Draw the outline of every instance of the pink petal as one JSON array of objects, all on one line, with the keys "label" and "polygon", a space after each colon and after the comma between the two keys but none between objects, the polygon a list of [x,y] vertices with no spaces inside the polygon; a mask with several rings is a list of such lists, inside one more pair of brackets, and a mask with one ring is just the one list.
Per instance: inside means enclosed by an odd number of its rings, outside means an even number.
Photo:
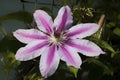
[{"label": "pink petal", "polygon": [[73,19],[71,9],[70,10],[69,6],[65,6],[63,7],[59,10],[59,11],[57,16],[54,21],[54,26],[58,28],[57,29],[61,31],[61,30],[68,29],[66,28],[70,27],[71,23],[72,25],[73,20],[71,19]]},{"label": "pink petal", "polygon": [[99,27],[99,25],[94,23],[87,23],[85,24],[79,24],[75,26],[74,26],[71,28],[70,29],[68,33],[68,37],[75,38],[83,38],[91,35],[98,31]]},{"label": "pink petal", "polygon": [[38,41],[34,41],[30,43],[24,47],[20,48],[17,52],[15,56],[16,59],[22,61],[24,61],[32,59],[37,57],[40,56],[44,49],[48,46],[48,42],[43,41],[45,42]]},{"label": "pink petal", "polygon": [[45,11],[41,10],[36,10],[34,14],[34,18],[36,22],[39,29],[45,32],[52,33],[53,32],[52,25],[53,27],[53,22],[51,16],[48,15]]},{"label": "pink petal", "polygon": [[66,44],[74,48],[78,49],[78,52],[82,53],[83,55],[90,56],[97,56],[101,54],[102,54],[106,53],[102,51],[101,48],[92,42],[88,40],[84,40],[76,39],[77,40],[72,40],[67,42]]},{"label": "pink petal", "polygon": [[13,34],[20,42],[25,43],[30,43],[32,41],[38,40],[42,40],[47,39],[47,36],[44,35],[39,31],[35,29],[31,29],[27,30],[23,29],[19,29],[14,32],[13,33]]},{"label": "pink petal", "polygon": [[67,45],[61,45],[60,47],[59,54],[62,60],[66,62],[68,66],[73,66],[77,68],[80,68],[80,66],[82,63],[81,59],[77,52],[77,50]]},{"label": "pink petal", "polygon": [[41,57],[40,62],[40,69],[42,76],[46,78],[47,77],[51,75],[55,72],[58,67],[58,66],[60,59],[56,51],[57,51],[57,47],[54,45],[52,45],[48,47],[44,52]]}]

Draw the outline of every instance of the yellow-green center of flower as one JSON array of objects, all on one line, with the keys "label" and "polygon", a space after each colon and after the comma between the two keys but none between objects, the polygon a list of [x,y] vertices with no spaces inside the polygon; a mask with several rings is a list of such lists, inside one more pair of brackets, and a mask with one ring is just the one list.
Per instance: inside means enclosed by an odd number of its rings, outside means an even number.
[{"label": "yellow-green center of flower", "polygon": [[59,39],[52,35],[51,34],[50,41],[51,39],[51,43],[55,43],[55,44],[59,45],[60,43]]},{"label": "yellow-green center of flower", "polygon": [[63,43],[67,40],[66,36],[62,33],[56,33],[58,32],[54,33],[54,34],[50,36],[50,42],[55,44],[58,45],[62,44]]}]

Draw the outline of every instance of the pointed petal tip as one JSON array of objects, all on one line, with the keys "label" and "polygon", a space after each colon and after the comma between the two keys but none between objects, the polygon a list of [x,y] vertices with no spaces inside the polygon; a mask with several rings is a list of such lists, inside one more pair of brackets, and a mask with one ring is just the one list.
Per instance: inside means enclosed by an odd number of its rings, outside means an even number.
[{"label": "pointed petal tip", "polygon": [[[71,64],[67,64],[68,66],[72,66],[78,69],[80,69],[82,64],[82,60],[80,60],[78,64],[73,64],[75,65]],[[78,53],[77,52],[77,54],[78,54]]]},{"label": "pointed petal tip", "polygon": [[44,12],[41,10],[35,10],[35,12],[33,14],[34,17],[40,14],[38,13],[40,12]]},{"label": "pointed petal tip", "polygon": [[101,54],[106,54],[106,52],[102,51],[101,50]]},{"label": "pointed petal tip", "polygon": [[68,45],[73,47],[77,49],[78,51],[79,52],[84,55],[87,56],[93,57],[94,56],[99,56],[101,54],[105,54],[105,53],[99,46],[92,42],[88,40],[83,39],[79,40],[81,39],[75,39],[77,40],[73,40],[67,43]]},{"label": "pointed petal tip", "polygon": [[81,69],[81,67],[80,67],[82,63],[81,61],[81,63],[76,65],[68,64],[67,65],[67,66],[71,66],[78,69]]},{"label": "pointed petal tip", "polygon": [[43,11],[41,10],[35,10],[33,14],[34,16],[34,14],[40,12],[38,11]]},{"label": "pointed petal tip", "polygon": [[73,65],[75,66],[71,65],[72,66],[79,69],[82,63],[78,65]]},{"label": "pointed petal tip", "polygon": [[97,54],[94,56],[98,56],[102,54],[106,54],[106,52],[104,52],[99,46],[98,54]]},{"label": "pointed petal tip", "polygon": [[19,59],[17,55],[16,53],[15,58],[16,60],[20,60]]},{"label": "pointed petal tip", "polygon": [[105,52],[101,50],[101,52],[100,50],[97,54],[96,52],[96,55],[91,55],[91,57],[94,56],[92,57],[97,56],[99,56],[106,53],[107,52]]},{"label": "pointed petal tip", "polygon": [[77,50],[67,45],[62,45],[64,46],[60,46],[59,55],[61,58],[61,60],[65,61],[68,66],[72,66],[76,68],[80,68],[80,67],[82,63],[82,61],[80,57],[77,52]]},{"label": "pointed petal tip", "polygon": [[60,59],[57,53],[56,54],[57,50],[57,47],[55,45],[51,45],[53,46],[49,46],[43,53],[45,53],[41,55],[41,57],[39,67],[40,72],[43,77],[46,78],[54,74],[58,67]]},{"label": "pointed petal tip", "polygon": [[16,60],[21,61],[25,61],[17,54],[16,53],[15,58]]},{"label": "pointed petal tip", "polygon": [[56,26],[58,30],[62,30],[60,31],[68,29],[71,25],[72,25],[73,21],[72,13],[70,7],[66,5],[66,6],[61,7],[59,11],[58,10],[58,15],[56,17],[54,21],[54,26]]},{"label": "pointed petal tip", "polygon": [[36,24],[37,22],[37,26],[40,30],[50,33],[54,32],[53,31],[52,24],[53,26],[53,21],[51,16],[43,10],[36,10],[33,14]]},{"label": "pointed petal tip", "polygon": [[13,32],[12,32],[14,37],[16,37],[17,32],[19,30],[17,30]]},{"label": "pointed petal tip", "polygon": [[21,61],[25,61],[27,60],[20,55],[21,54],[16,53],[15,58],[16,60]]}]

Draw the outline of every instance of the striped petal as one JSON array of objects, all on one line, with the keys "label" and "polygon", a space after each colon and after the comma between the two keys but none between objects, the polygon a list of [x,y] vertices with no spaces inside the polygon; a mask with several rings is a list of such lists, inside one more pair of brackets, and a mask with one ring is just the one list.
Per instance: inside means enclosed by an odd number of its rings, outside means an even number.
[{"label": "striped petal", "polygon": [[99,27],[99,25],[94,23],[87,23],[83,24],[79,24],[75,26],[74,25],[71,29],[70,27],[68,34],[67,32],[68,37],[75,38],[83,38],[91,35],[98,31]]},{"label": "striped petal", "polygon": [[80,56],[78,54],[76,49],[71,47],[67,45],[61,45],[60,47],[59,54],[61,59],[66,62],[68,66],[73,66],[77,68],[80,68],[80,66],[82,63]]},{"label": "striped petal", "polygon": [[26,61],[37,57],[40,56],[44,49],[48,46],[48,42],[43,41],[45,42],[38,41],[34,41],[30,43],[24,47],[20,48],[17,52],[15,56],[16,59],[22,61]]},{"label": "striped petal", "polygon": [[48,15],[45,11],[41,10],[36,10],[34,14],[33,13],[34,17],[34,18],[36,22],[39,29],[45,32],[52,33],[53,31],[53,27],[52,29],[53,22],[51,16]]},{"label": "striped petal", "polygon": [[100,47],[99,47],[95,44],[92,42],[88,40],[84,40],[76,39],[77,40],[72,40],[67,42],[66,44],[74,48],[78,49],[78,53],[79,52],[84,55],[89,56],[97,56],[101,54],[102,54],[106,53],[102,51]]},{"label": "striped petal", "polygon": [[13,33],[13,34],[20,42],[25,43],[27,43],[25,44],[32,42],[30,41],[41,40],[47,39],[47,36],[42,34],[41,32],[36,29],[29,29],[27,30],[23,29],[19,29],[14,32]]},{"label": "striped petal", "polygon": [[70,28],[71,23],[72,25],[73,19],[71,9],[70,10],[69,6],[66,6],[62,7],[59,11],[57,16],[54,21],[54,26],[57,27],[58,30],[61,31],[68,28],[69,26]]},{"label": "striped petal", "polygon": [[60,59],[57,53],[57,47],[54,45],[52,45],[48,47],[44,52],[41,57],[40,62],[40,67],[39,65],[42,76],[46,78],[47,77],[51,75],[55,72],[58,67],[58,66]]}]

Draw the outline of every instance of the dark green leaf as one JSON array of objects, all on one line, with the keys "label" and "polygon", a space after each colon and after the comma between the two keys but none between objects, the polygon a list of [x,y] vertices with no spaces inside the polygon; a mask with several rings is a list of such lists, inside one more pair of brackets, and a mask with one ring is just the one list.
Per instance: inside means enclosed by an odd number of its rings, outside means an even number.
[{"label": "dark green leaf", "polygon": [[115,28],[113,31],[113,33],[119,36],[120,36],[120,28]]},{"label": "dark green leaf", "polygon": [[9,51],[16,52],[21,46],[25,46],[17,40],[10,34],[8,35],[6,35],[0,42],[0,52],[4,52]]},{"label": "dark green leaf", "polygon": [[77,77],[78,69],[74,67],[70,66],[69,67],[70,71],[73,72],[73,73],[75,77],[76,79]]},{"label": "dark green leaf", "polygon": [[49,13],[52,13],[51,9],[47,7],[41,7],[43,8],[39,8]]},{"label": "dark green leaf", "polygon": [[104,70],[105,75],[106,74],[113,75],[113,71],[106,65],[100,61],[94,58],[89,58],[87,59],[83,62],[93,63],[103,68]]},{"label": "dark green leaf", "polygon": [[1,17],[0,18],[0,23],[6,20],[13,20],[11,19],[16,20],[17,20],[29,23],[31,23],[33,18],[32,16],[33,15],[29,13],[24,11],[17,11],[19,12],[14,12],[3,16]]}]

